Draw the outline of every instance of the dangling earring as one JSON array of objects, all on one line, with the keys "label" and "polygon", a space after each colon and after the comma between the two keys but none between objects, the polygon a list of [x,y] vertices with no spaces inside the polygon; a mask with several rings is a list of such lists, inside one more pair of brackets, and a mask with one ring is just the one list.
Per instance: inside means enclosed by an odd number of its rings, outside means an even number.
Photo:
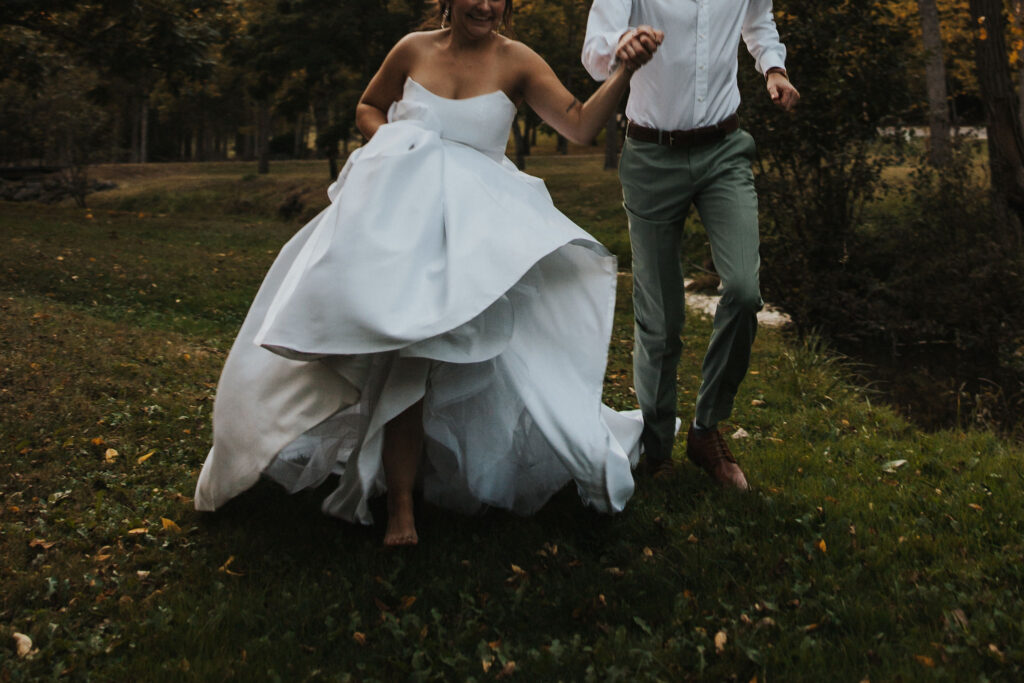
[{"label": "dangling earring", "polygon": [[444,8],[441,19],[441,27],[442,29],[446,28],[446,23],[449,18],[449,7],[447,4]]}]

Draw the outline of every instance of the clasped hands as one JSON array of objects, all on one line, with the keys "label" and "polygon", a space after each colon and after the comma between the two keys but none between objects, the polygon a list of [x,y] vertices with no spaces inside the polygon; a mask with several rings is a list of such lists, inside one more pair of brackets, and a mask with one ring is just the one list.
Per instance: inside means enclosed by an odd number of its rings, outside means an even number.
[{"label": "clasped hands", "polygon": [[615,53],[615,60],[624,66],[628,72],[632,73],[648,62],[653,56],[664,38],[664,32],[647,25],[643,25],[625,32],[619,39]]}]

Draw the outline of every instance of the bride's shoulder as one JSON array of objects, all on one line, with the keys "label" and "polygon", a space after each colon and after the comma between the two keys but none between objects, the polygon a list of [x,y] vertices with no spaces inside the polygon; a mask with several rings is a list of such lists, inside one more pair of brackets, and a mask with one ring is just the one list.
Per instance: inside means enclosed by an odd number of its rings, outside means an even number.
[{"label": "bride's shoulder", "polygon": [[510,60],[520,63],[527,63],[540,58],[538,54],[531,48],[522,42],[505,36],[499,36],[499,42],[497,48],[499,53],[503,59]]},{"label": "bride's shoulder", "polygon": [[407,34],[399,40],[394,49],[406,52],[413,51],[420,51],[428,49],[436,44],[440,31],[434,30],[429,30],[425,31],[417,31]]}]

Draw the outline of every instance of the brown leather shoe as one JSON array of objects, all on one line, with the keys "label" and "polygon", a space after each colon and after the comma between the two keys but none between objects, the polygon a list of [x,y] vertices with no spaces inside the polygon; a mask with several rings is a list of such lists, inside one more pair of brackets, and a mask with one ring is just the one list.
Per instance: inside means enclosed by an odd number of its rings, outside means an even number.
[{"label": "brown leather shoe", "polygon": [[749,486],[745,477],[736,460],[718,429],[698,430],[691,423],[687,437],[686,455],[689,459],[704,470],[720,485],[733,487],[740,490],[748,490]]}]

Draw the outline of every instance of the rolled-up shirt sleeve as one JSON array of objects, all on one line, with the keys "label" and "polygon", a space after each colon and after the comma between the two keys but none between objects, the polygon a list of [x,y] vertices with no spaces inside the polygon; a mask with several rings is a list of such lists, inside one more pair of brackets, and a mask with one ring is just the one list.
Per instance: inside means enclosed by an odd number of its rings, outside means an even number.
[{"label": "rolled-up shirt sleeve", "polygon": [[620,36],[630,28],[629,23],[632,0],[595,0],[590,10],[582,53],[582,63],[590,75],[597,81],[602,81],[608,78],[615,68],[615,54]]},{"label": "rolled-up shirt sleeve", "polygon": [[742,36],[748,50],[754,59],[757,71],[763,75],[770,69],[777,67],[785,69],[786,49],[781,42],[772,12],[772,0],[751,0],[742,27]]}]

